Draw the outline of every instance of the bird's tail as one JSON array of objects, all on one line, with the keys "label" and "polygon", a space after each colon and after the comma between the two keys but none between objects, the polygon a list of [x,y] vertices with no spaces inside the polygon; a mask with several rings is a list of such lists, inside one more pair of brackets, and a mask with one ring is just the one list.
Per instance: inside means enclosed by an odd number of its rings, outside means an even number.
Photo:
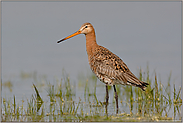
[{"label": "bird's tail", "polygon": [[147,83],[139,80],[139,83],[141,84],[134,83],[127,81],[127,83],[130,83],[128,84],[141,88],[144,92],[146,89],[147,85],[150,85]]},{"label": "bird's tail", "polygon": [[147,85],[150,85],[148,83],[141,81],[140,81],[142,85],[138,86],[144,91],[146,90]]}]

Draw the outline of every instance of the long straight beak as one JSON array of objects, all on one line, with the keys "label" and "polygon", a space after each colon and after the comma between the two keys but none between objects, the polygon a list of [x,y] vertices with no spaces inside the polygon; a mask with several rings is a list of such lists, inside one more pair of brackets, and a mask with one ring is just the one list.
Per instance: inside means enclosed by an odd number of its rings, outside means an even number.
[{"label": "long straight beak", "polygon": [[70,38],[75,36],[81,34],[81,33],[80,29],[79,31],[77,31],[74,33],[58,41],[57,43],[59,43]]}]

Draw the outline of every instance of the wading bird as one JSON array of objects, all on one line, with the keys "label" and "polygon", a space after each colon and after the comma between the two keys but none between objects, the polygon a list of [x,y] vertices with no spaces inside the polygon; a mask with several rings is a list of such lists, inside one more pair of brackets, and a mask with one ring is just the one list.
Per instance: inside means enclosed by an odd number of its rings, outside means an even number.
[{"label": "wading bird", "polygon": [[97,44],[96,40],[95,31],[91,23],[84,23],[79,30],[69,36],[58,41],[57,43],[59,43],[65,40],[75,36],[79,34],[85,34],[86,40],[86,50],[88,55],[88,59],[90,67],[93,72],[98,78],[101,81],[106,84],[106,111],[107,109],[108,101],[109,97],[108,92],[108,85],[113,86],[115,94],[116,105],[117,111],[116,109],[116,113],[118,113],[118,97],[115,86],[116,84],[127,85],[135,86],[141,88],[144,92],[145,90],[145,89],[149,84],[139,80],[129,69],[125,63],[116,55],[114,54],[106,48]]}]

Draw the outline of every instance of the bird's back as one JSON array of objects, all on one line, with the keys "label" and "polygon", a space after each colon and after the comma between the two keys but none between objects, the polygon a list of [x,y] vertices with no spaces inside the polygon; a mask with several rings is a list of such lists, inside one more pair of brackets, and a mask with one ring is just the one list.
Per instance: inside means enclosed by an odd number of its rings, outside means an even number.
[{"label": "bird's back", "polygon": [[140,87],[143,91],[145,88],[147,84],[148,86],[148,83],[143,82],[138,79],[129,69],[125,63],[116,55],[114,54],[106,48],[98,45],[95,49],[93,53],[89,56],[89,63],[92,70],[101,81],[107,84],[112,85],[119,84],[126,85],[130,85]]}]

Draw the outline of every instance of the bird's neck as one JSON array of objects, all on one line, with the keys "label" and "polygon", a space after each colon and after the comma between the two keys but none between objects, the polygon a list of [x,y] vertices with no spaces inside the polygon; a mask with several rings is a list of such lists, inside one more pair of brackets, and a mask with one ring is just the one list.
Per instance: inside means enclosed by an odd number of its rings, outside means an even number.
[{"label": "bird's neck", "polygon": [[93,32],[89,33],[85,35],[86,37],[86,48],[88,56],[88,57],[92,56],[92,55],[95,51],[95,49],[98,45],[96,41],[96,38],[94,30]]}]

